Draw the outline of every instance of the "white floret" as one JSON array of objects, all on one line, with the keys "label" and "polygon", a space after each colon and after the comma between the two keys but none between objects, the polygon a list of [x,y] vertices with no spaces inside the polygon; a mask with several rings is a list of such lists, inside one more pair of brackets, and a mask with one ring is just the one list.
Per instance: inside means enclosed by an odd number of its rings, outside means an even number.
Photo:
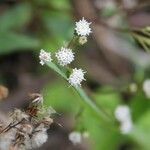
[{"label": "white floret", "polygon": [[75,29],[76,33],[80,36],[87,36],[92,32],[90,26],[91,23],[87,22],[84,18],[84,16],[81,21],[80,19],[77,23],[76,21],[76,25]]},{"label": "white floret", "polygon": [[84,77],[85,72],[81,69],[79,69],[75,68],[75,70],[74,68],[68,79],[69,83],[73,86],[78,87],[76,86],[81,86],[81,82],[86,79]]},{"label": "white floret", "polygon": [[129,118],[130,118],[130,112],[128,106],[122,105],[121,105],[117,107],[115,111],[115,116],[118,121],[123,121]]},{"label": "white floret", "polygon": [[81,143],[81,138],[82,140],[81,133],[79,132],[73,131],[75,132],[71,132],[69,135],[69,140],[75,145]]},{"label": "white floret", "polygon": [[132,128],[133,125],[130,112],[129,107],[125,105],[121,105],[117,107],[114,114],[117,120],[119,121],[120,125],[120,130],[122,134],[126,134],[130,132]]},{"label": "white floret", "polygon": [[133,125],[131,120],[130,119],[122,122],[121,121],[120,129],[122,134],[128,134],[132,129]]},{"label": "white floret", "polygon": [[43,65],[47,62],[51,62],[52,61],[51,54],[50,52],[47,52],[42,49],[41,50],[39,56],[41,66],[42,65]]},{"label": "white floret", "polygon": [[56,59],[57,57],[58,62],[61,66],[65,66],[71,63],[74,59],[74,54],[71,49],[62,47],[56,54]]}]

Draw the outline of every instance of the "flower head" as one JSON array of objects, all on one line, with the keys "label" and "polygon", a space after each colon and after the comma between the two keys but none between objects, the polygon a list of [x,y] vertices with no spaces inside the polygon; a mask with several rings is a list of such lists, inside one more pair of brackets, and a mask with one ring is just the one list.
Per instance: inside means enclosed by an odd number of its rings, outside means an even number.
[{"label": "flower head", "polygon": [[143,86],[143,90],[145,94],[149,99],[150,97],[150,79],[148,79],[144,81]]},{"label": "flower head", "polygon": [[56,57],[60,65],[64,66],[70,64],[74,59],[74,54],[71,49],[66,48],[62,47],[56,54]]},{"label": "flower head", "polygon": [[132,128],[133,124],[131,118],[129,107],[124,105],[121,105],[117,107],[115,111],[115,115],[116,119],[120,122],[120,129],[121,133],[126,134],[130,132]]},{"label": "flower head", "polygon": [[52,61],[51,54],[50,52],[47,52],[42,49],[41,49],[39,57],[40,61],[40,64],[43,65],[46,63],[44,62],[51,62]]},{"label": "flower head", "polygon": [[74,68],[71,74],[68,79],[69,83],[73,86],[81,86],[81,82],[86,79],[84,77],[85,72],[81,69],[79,69],[75,68],[75,70]]},{"label": "flower head", "polygon": [[82,139],[81,134],[80,132],[74,131],[75,132],[71,132],[69,135],[69,140],[75,145],[81,143],[81,137]]},{"label": "flower head", "polygon": [[117,107],[115,111],[115,116],[118,121],[123,121],[129,118],[130,116],[130,112],[128,106],[122,105],[121,105]]},{"label": "flower head", "polygon": [[124,134],[128,134],[131,130],[133,125],[131,120],[129,118],[129,120],[121,122],[120,129],[121,133]]},{"label": "flower head", "polygon": [[92,32],[90,27],[88,26],[92,23],[87,22],[84,18],[84,16],[81,21],[80,19],[77,23],[76,21],[76,25],[75,29],[76,33],[80,36],[87,36]]}]

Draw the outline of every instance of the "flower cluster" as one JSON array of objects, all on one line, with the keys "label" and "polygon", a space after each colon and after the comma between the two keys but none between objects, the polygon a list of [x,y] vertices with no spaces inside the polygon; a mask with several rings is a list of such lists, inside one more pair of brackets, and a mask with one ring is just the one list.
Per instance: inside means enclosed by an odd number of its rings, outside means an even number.
[{"label": "flower cluster", "polygon": [[121,105],[117,107],[115,111],[115,115],[116,119],[120,122],[120,129],[123,134],[126,134],[130,132],[132,128],[133,124],[132,123],[130,112],[129,107],[124,105]]},{"label": "flower cluster", "polygon": [[48,137],[47,131],[50,126],[53,122],[53,120],[51,117],[51,113],[54,113],[54,111],[45,111],[47,110],[43,108],[43,105],[36,99],[43,99],[41,95],[40,94],[33,94],[36,96],[33,100],[32,102],[27,109],[23,111],[19,109],[16,109],[11,113],[10,118],[10,123],[7,125],[2,124],[0,130],[0,150],[13,149],[36,149],[42,145],[47,141]]},{"label": "flower cluster", "polygon": [[80,20],[77,22],[76,23],[75,31],[76,33],[79,37],[79,43],[82,45],[86,43],[87,41],[87,35],[88,37],[91,32],[92,32],[90,26],[91,22],[87,22],[84,18],[83,16],[82,20]]},{"label": "flower cluster", "polygon": [[[55,53],[55,56],[59,65],[63,67],[64,67],[68,65],[72,62],[74,61],[74,57],[75,57],[73,52],[71,48],[67,47],[61,47],[59,51]],[[80,43],[83,44],[87,42],[87,36],[92,32],[90,27],[89,27],[91,23],[87,22],[84,18],[78,22],[76,22],[76,25],[75,30],[78,36],[80,37],[79,40]],[[70,84],[75,87],[80,86],[82,81],[85,80],[84,75],[85,73],[86,72],[81,69],[73,68],[75,69],[72,69],[71,73],[67,79]],[[48,63],[52,61],[51,54],[46,52],[42,49],[40,52],[39,59],[40,57],[40,64],[45,65],[43,64]]]}]

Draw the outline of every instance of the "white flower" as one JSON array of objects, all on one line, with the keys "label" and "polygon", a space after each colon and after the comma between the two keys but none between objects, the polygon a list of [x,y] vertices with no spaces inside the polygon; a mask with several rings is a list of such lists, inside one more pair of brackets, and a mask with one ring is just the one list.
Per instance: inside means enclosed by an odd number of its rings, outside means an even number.
[{"label": "white flower", "polygon": [[66,48],[62,47],[56,54],[56,58],[57,58],[59,64],[63,66],[70,64],[74,59],[74,54],[71,49]]},{"label": "white flower", "polygon": [[46,63],[44,62],[51,62],[52,61],[51,54],[50,52],[47,52],[42,49],[41,49],[39,57],[40,61],[40,64],[43,65]]},{"label": "white flower", "polygon": [[79,69],[75,68],[75,70],[74,68],[68,79],[69,83],[73,86],[81,86],[81,82],[86,79],[84,77],[85,72],[81,69]]},{"label": "white flower", "polygon": [[84,16],[81,21],[80,19],[77,23],[76,21],[76,25],[75,29],[76,33],[80,36],[87,36],[92,32],[90,27],[88,26],[92,23],[87,22],[84,18]]},{"label": "white flower", "polygon": [[69,135],[69,140],[75,145],[81,143],[81,138],[82,140],[81,133],[79,132],[73,131],[75,132],[71,132]]},{"label": "white flower", "polygon": [[126,120],[126,119],[130,118],[130,114],[129,107],[124,105],[121,105],[117,107],[115,111],[115,116],[117,120],[121,122],[122,121]]},{"label": "white flower", "polygon": [[130,119],[122,122],[121,121],[120,129],[122,134],[128,134],[131,130],[133,126],[132,121]]},{"label": "white flower", "polygon": [[129,107],[124,105],[121,105],[117,107],[115,111],[115,115],[116,119],[120,122],[120,129],[121,133],[126,134],[130,132],[132,128],[133,124],[131,118]]},{"label": "white flower", "polygon": [[143,90],[145,94],[149,99],[150,97],[150,79],[148,79],[144,81],[143,86]]}]

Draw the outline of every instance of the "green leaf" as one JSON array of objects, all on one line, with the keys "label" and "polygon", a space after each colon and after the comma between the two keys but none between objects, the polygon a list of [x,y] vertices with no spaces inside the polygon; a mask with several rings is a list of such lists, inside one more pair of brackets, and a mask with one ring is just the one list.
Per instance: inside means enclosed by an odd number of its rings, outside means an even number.
[{"label": "green leaf", "polygon": [[88,133],[89,131],[89,137],[91,141],[92,146],[92,150],[116,150],[119,144],[122,140],[122,136],[115,130],[110,130],[109,126],[111,125],[107,124],[106,125],[102,124],[101,120],[100,120],[96,117],[93,114],[89,109],[86,109],[82,114],[79,119],[78,123],[77,124],[77,130],[87,130]]},{"label": "green leaf", "polygon": [[52,106],[55,110],[60,111],[72,113],[76,113],[80,105],[80,99],[79,101],[80,97],[72,90],[67,86],[66,85],[63,81],[59,80],[58,81],[51,84],[44,88],[43,92],[44,98],[44,104],[47,106]]},{"label": "green leaf", "polygon": [[[74,29],[71,27],[73,26],[71,20],[71,18],[68,13],[62,13],[54,11],[50,12],[45,11],[42,15],[43,15],[42,20],[45,27],[50,34],[53,34],[54,38],[60,36],[63,40],[64,38],[66,39],[70,39],[73,35],[72,33]],[[61,24],[61,28],[60,26]]]},{"label": "green leaf", "polygon": [[132,132],[131,131],[131,135],[130,135],[133,141],[137,143],[135,144],[137,144],[139,149],[136,150],[149,150],[150,148],[150,141],[149,143],[150,137],[150,111],[146,111],[148,112],[145,112],[141,118],[137,121]]},{"label": "green leaf", "polygon": [[59,1],[55,0],[51,0],[50,3],[54,8],[61,9],[69,9],[70,7],[69,0],[63,0]]},{"label": "green leaf", "polygon": [[136,95],[130,100],[130,104],[132,116],[132,119],[135,121],[139,119],[150,107],[150,103],[149,99],[148,99],[144,96],[143,92],[138,92],[137,95]]},{"label": "green leaf", "polygon": [[118,104],[122,103],[121,102],[121,97],[118,92],[112,91],[114,90],[110,88],[112,87],[104,87],[100,89],[93,95],[97,103],[98,104],[102,106],[110,115],[111,113],[113,117],[113,113]]},{"label": "green leaf", "polygon": [[29,49],[36,48],[39,46],[39,41],[36,39],[26,35],[20,34],[9,32],[10,33],[4,32],[6,33],[2,32],[0,34],[0,54],[4,54],[11,53],[13,51],[17,51],[21,49],[21,50],[25,49]]},{"label": "green leaf", "polygon": [[[108,114],[101,108],[99,108],[93,100],[89,98],[82,88],[78,86],[77,87],[75,86],[72,87],[75,89],[82,99],[82,100],[85,104],[86,105],[90,107],[95,113],[97,115],[100,117],[101,117],[106,121],[112,121],[112,117],[111,119],[109,115],[108,117]],[[68,79],[66,75],[57,65],[52,62],[46,62],[47,66],[48,66],[54,71],[57,73],[63,78],[67,81]]]},{"label": "green leaf", "polygon": [[17,29],[28,23],[30,21],[32,14],[31,16],[32,12],[31,14],[31,9],[30,5],[26,4],[27,3],[23,3],[18,5],[17,5],[12,8],[13,9],[7,10],[5,10],[7,11],[3,13],[0,17],[0,31],[6,31],[12,29]]}]

